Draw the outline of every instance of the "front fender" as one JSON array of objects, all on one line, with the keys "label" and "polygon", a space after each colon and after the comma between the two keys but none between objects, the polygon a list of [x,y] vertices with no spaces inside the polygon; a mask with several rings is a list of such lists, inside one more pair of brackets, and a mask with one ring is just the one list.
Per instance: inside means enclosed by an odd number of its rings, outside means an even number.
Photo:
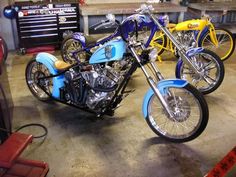
[{"label": "front fender", "polygon": [[[170,79],[166,80],[163,80],[159,82],[158,81],[157,87],[159,91],[160,91],[162,95],[165,95],[166,94],[166,90],[171,87],[180,88],[181,88],[185,87],[188,83],[187,81],[179,79]],[[144,118],[146,119],[148,114],[148,104],[150,99],[154,93],[152,89],[150,88],[145,95],[144,98],[142,106],[142,110]]]},{"label": "front fender", "polygon": [[[55,75],[58,74],[58,70],[54,67],[54,62],[58,60],[56,57],[48,53],[42,52],[36,55],[36,61],[41,63],[46,67],[47,67],[51,75]],[[60,88],[64,86],[64,75],[59,75],[61,76],[53,77],[53,83],[52,96],[56,98],[60,98]]]},{"label": "front fender", "polygon": [[[205,48],[199,47],[195,47],[197,48],[192,48],[187,51],[186,53],[188,57],[191,57],[202,52],[204,49]],[[181,78],[180,72],[183,62],[183,61],[180,57],[178,61],[179,62],[177,62],[175,70],[175,74],[176,78],[180,78],[179,79]]]}]

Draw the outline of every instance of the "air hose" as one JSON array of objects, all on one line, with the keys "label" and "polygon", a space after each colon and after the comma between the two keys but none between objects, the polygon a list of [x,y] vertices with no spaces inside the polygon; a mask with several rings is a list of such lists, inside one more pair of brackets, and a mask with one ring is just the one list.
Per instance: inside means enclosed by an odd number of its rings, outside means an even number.
[{"label": "air hose", "polygon": [[[14,132],[17,132],[25,128],[33,126],[36,127],[41,127],[44,131],[45,132],[41,135],[35,136],[32,137],[35,138],[42,138],[47,136],[48,132],[47,128],[43,125],[38,123],[29,123],[31,124],[26,124],[22,126],[15,130],[17,131]],[[6,108],[8,113],[9,113],[9,108],[7,102],[6,96],[3,89],[1,83],[0,85],[0,91],[2,92],[4,103],[5,101],[5,106]],[[11,130],[12,128],[11,127],[10,114],[8,114],[8,123],[10,127],[9,126],[10,130],[5,129],[6,128],[1,128],[0,126],[0,130],[8,133],[10,134],[14,133]],[[4,123],[4,120],[3,121]]]}]

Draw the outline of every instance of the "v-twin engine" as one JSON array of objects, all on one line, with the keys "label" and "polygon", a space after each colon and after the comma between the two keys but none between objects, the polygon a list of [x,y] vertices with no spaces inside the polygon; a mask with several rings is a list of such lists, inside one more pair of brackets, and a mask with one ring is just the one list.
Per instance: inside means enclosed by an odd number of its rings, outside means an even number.
[{"label": "v-twin engine", "polygon": [[96,111],[100,111],[107,106],[114,95],[116,89],[119,85],[123,79],[123,76],[129,67],[128,61],[122,60],[123,61],[115,62],[109,65],[108,64],[100,65],[90,65],[84,66],[84,69],[77,70],[73,68],[66,72],[65,75],[67,85],[66,90],[67,94],[66,95],[66,101],[67,99],[75,104],[79,104],[83,103],[89,108]]},{"label": "v-twin engine", "polygon": [[115,92],[114,92],[118,85],[120,80],[121,80],[121,76],[116,72],[113,69],[113,68],[107,65],[103,68],[99,65],[94,67],[94,70],[90,71],[86,71],[81,73],[83,78],[84,78],[91,89],[89,89],[88,94],[86,101],[87,106],[91,109],[95,109],[99,111],[100,110],[106,106],[112,98]]}]

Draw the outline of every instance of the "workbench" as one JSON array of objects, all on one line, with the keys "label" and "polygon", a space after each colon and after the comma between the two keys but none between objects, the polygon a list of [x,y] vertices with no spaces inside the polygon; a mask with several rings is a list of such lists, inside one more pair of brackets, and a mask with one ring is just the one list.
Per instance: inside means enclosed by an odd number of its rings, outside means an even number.
[{"label": "workbench", "polygon": [[188,7],[191,9],[197,10],[200,11],[201,15],[203,15],[207,13],[208,12],[216,11],[221,12],[224,14],[225,14],[229,11],[236,11],[236,2],[206,2],[204,3],[190,3]]},{"label": "workbench", "polygon": [[[141,3],[116,3],[112,4],[92,4],[80,6],[80,14],[83,18],[84,28],[84,32],[85,34],[89,34],[89,25],[88,20],[89,22],[89,16],[96,16],[105,15],[111,13],[115,15],[121,15],[134,14],[136,9],[140,8]],[[155,13],[178,13],[178,21],[183,21],[184,15],[184,14],[187,10],[187,7],[184,7],[173,3],[167,2],[164,3],[152,4],[155,10]]]}]

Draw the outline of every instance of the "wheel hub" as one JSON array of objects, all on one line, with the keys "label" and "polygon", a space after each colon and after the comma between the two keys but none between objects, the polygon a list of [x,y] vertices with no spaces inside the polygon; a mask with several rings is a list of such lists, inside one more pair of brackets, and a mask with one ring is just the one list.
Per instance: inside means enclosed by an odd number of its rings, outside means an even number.
[{"label": "wheel hub", "polygon": [[189,118],[191,110],[190,112],[190,106],[188,102],[184,100],[180,97],[169,97],[168,100],[169,106],[171,110],[173,113],[174,117],[172,118],[169,117],[172,121],[183,122],[187,120]]}]

